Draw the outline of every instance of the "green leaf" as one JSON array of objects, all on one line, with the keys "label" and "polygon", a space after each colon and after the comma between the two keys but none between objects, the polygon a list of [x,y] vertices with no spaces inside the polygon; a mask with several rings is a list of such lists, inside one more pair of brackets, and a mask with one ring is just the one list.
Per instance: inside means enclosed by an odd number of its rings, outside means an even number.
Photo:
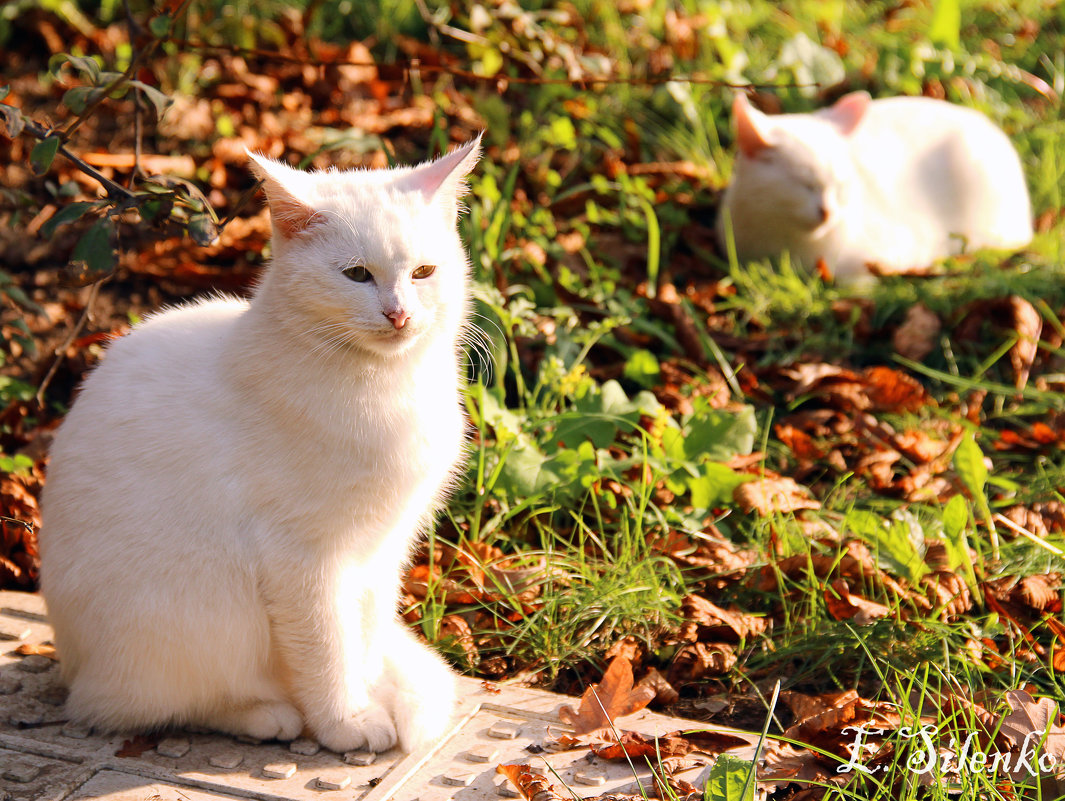
[{"label": "green leaf", "polygon": [[962,441],[954,453],[953,460],[955,470],[974,498],[983,498],[988,473],[983,454],[973,437],[968,437]]},{"label": "green leaf", "polygon": [[49,71],[54,73],[64,64],[68,63],[73,67],[86,76],[89,81],[94,84],[98,83],[101,72],[100,66],[94,58],[85,56],[75,56],[65,53],[60,53],[53,56],[49,61]]},{"label": "green leaf", "polygon": [[757,431],[757,423],[753,407],[745,406],[738,411],[730,411],[707,408],[698,413],[689,421],[684,442],[684,450],[689,459],[694,460],[705,458],[714,461],[725,461],[739,454],[743,456],[752,452]]},{"label": "green leaf", "polygon": [[111,239],[114,229],[113,223],[109,217],[103,217],[95,222],[82,236],[76,245],[72,254],[70,267],[79,279],[86,283],[91,283],[111,273],[116,265],[116,258]]},{"label": "green leaf", "polygon": [[30,161],[34,174],[39,176],[47,173],[51,166],[58,151],[60,144],[60,140],[58,136],[49,136],[36,144],[32,149],[30,155]]},{"label": "green leaf", "polygon": [[201,246],[208,246],[217,242],[219,234],[217,226],[209,214],[201,213],[197,213],[190,216],[186,228],[191,239],[197,244]]},{"label": "green leaf", "polygon": [[945,536],[952,542],[958,542],[969,521],[969,512],[964,498],[960,495],[954,495],[943,509],[942,518]]},{"label": "green leaf", "polygon": [[64,93],[62,102],[76,114],[81,114],[91,102],[94,102],[101,92],[100,88],[82,86],[73,88]]},{"label": "green leaf", "polygon": [[85,201],[79,201],[67,204],[48,220],[40,229],[42,236],[49,238],[54,235],[55,230],[60,226],[78,220],[88,211],[97,206],[97,202]]},{"label": "green leaf", "polygon": [[738,473],[726,465],[715,462],[709,462],[699,467],[701,475],[687,481],[691,499],[691,505],[697,510],[704,511],[720,506],[725,506],[730,502],[737,487],[749,480],[751,476]]},{"label": "green leaf", "polygon": [[164,38],[170,33],[171,18],[169,14],[163,13],[154,17],[149,21],[148,26],[152,34],[158,38]]},{"label": "green leaf", "polygon": [[640,349],[633,352],[626,361],[624,368],[624,377],[646,388],[653,387],[660,373],[660,365],[654,354],[647,350]]},{"label": "green leaf", "polygon": [[138,80],[130,81],[131,85],[139,89],[151,103],[155,110],[157,118],[161,117],[163,114],[172,103],[173,99],[156,88],[142,82]]},{"label": "green leaf", "polygon": [[933,44],[955,50],[960,47],[961,10],[959,0],[934,0],[932,20],[928,31],[928,35]]},{"label": "green leaf", "polygon": [[748,778],[754,767],[752,763],[729,754],[720,754],[711,768],[702,797],[708,801],[753,801],[755,782],[748,782]]}]

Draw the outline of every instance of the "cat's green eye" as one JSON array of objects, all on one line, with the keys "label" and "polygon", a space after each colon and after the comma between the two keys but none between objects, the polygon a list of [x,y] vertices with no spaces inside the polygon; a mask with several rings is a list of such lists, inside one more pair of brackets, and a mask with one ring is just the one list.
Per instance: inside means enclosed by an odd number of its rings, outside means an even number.
[{"label": "cat's green eye", "polygon": [[423,279],[432,275],[436,269],[436,265],[426,264],[428,265],[422,265],[418,267],[413,271],[412,276],[415,279]]},{"label": "cat's green eye", "polygon": [[370,281],[374,278],[366,267],[359,265],[354,265],[343,269],[343,274],[350,279],[358,283],[362,283]]}]

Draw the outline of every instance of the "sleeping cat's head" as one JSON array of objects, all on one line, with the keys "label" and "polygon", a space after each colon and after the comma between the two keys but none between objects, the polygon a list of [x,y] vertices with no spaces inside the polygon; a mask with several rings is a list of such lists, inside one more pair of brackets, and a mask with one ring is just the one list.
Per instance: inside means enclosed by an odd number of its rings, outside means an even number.
[{"label": "sleeping cat's head", "polygon": [[731,194],[731,214],[758,213],[761,228],[778,228],[789,245],[795,236],[815,239],[827,235],[838,223],[841,212],[848,200],[848,191],[854,167],[846,139],[858,127],[869,101],[866,93],[848,94],[833,106],[813,114],[766,115],[753,108],[741,92],[733,103],[733,118],[739,150]]},{"label": "sleeping cat's head", "polygon": [[462,325],[467,301],[468,258],[456,229],[466,177],[480,156],[480,137],[443,157],[414,167],[376,170],[305,172],[251,153],[254,171],[264,182],[273,225],[273,259],[258,290],[255,303],[270,304],[273,314],[287,325],[317,340],[316,348],[328,352],[352,347],[387,359],[433,337],[455,343]]}]

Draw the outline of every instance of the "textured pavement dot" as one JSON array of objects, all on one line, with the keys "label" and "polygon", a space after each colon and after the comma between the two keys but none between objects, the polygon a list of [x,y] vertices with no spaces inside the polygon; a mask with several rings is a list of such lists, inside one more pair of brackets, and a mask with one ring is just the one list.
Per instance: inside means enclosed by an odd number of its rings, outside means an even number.
[{"label": "textured pavement dot", "polygon": [[515,739],[521,731],[520,725],[516,723],[508,721],[496,721],[487,731],[488,736],[498,739],[502,739],[506,740]]},{"label": "textured pavement dot", "polygon": [[30,710],[17,712],[11,715],[9,719],[11,724],[19,728],[24,728],[37,726],[43,723],[44,717],[42,713]]},{"label": "textured pavement dot", "polygon": [[29,626],[22,623],[11,623],[4,621],[0,621],[0,640],[9,641],[19,641],[27,638],[31,635],[32,630]]},{"label": "textured pavement dot", "polygon": [[377,754],[373,752],[363,751],[349,751],[342,756],[345,763],[358,766],[368,766],[374,763],[377,758]]},{"label": "textured pavement dot", "polygon": [[574,782],[587,786],[600,786],[606,783],[606,776],[602,772],[596,771],[578,771],[574,776]]},{"label": "textured pavement dot", "polygon": [[234,751],[226,751],[209,757],[209,764],[216,768],[231,769],[237,767],[243,760],[243,756],[240,752]]},{"label": "textured pavement dot", "polygon": [[156,749],[157,754],[161,756],[173,758],[179,758],[185,756],[189,751],[191,746],[188,739],[181,737],[170,737],[163,740],[157,744]]},{"label": "textured pavement dot", "polygon": [[68,696],[68,692],[66,688],[59,686],[51,686],[41,691],[38,695],[38,699],[43,703],[54,706],[60,706],[64,704]]},{"label": "textured pavement dot", "polygon": [[1,778],[20,783],[28,783],[36,778],[42,772],[42,766],[27,762],[17,762],[13,765],[7,766],[0,775]]},{"label": "textured pavement dot", "polygon": [[91,727],[75,723],[66,723],[60,731],[60,735],[74,739],[85,739],[89,737],[92,731]]},{"label": "textured pavement dot", "polygon": [[50,669],[56,663],[51,658],[38,654],[32,654],[23,658],[18,664],[19,669],[31,673],[42,673]]},{"label": "textured pavement dot", "polygon": [[296,754],[307,756],[312,756],[318,753],[321,748],[320,744],[313,740],[306,738],[298,738],[289,743],[289,751]]},{"label": "textured pavement dot", "polygon": [[330,791],[341,790],[345,788],[349,785],[351,780],[349,775],[345,772],[340,770],[322,772],[316,779],[316,785],[319,789]]},{"label": "textured pavement dot", "polygon": [[274,763],[265,765],[262,769],[262,772],[265,777],[273,779],[285,779],[289,778],[295,774],[297,767],[294,763]]},{"label": "textured pavement dot", "polygon": [[461,787],[467,787],[472,783],[477,775],[469,771],[454,770],[447,773],[443,774],[441,778],[444,783],[450,786]]},{"label": "textured pavement dot", "polygon": [[498,795],[505,798],[516,798],[520,797],[520,793],[516,790],[510,781],[504,776],[500,776],[493,780]]},{"label": "textured pavement dot", "polygon": [[499,752],[498,748],[494,746],[483,745],[474,747],[465,752],[464,757],[466,761],[474,763],[486,763],[490,762],[496,758]]}]

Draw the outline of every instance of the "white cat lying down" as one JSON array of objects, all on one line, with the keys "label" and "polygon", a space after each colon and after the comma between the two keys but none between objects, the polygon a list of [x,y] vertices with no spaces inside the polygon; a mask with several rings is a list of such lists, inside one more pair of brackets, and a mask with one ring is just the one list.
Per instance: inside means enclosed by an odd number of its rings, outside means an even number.
[{"label": "white cat lying down", "polygon": [[459,350],[467,320],[469,263],[456,229],[460,195],[480,150],[476,140],[434,162],[412,168],[307,173],[255,156],[273,220],[273,259],[250,301],[211,299],[154,315],[110,347],[101,365],[89,376],[55,439],[43,503],[42,583],[69,692],[70,717],[107,729],[147,729],[192,724],[259,738],[293,739],[305,729],[329,749],[423,749],[448,731],[455,698],[455,679],[441,658],[416,639],[396,617],[400,575],[414,541],[439,508],[465,450]]},{"label": "white cat lying down", "polygon": [[937,259],[982,247],[1013,249],[1025,246],[1032,238],[1030,202],[1019,157],[1005,134],[978,111],[927,98],[905,96],[872,101],[864,91],[846,95],[832,106],[809,114],[766,115],[751,107],[744,94],[737,95],[732,108],[738,151],[732,181],[724,193],[717,235],[725,243],[727,215],[739,257],[744,260],[773,256],[787,250],[809,268],[823,258],[832,273],[844,281],[869,275],[869,266],[879,273],[903,272],[927,267]]}]

